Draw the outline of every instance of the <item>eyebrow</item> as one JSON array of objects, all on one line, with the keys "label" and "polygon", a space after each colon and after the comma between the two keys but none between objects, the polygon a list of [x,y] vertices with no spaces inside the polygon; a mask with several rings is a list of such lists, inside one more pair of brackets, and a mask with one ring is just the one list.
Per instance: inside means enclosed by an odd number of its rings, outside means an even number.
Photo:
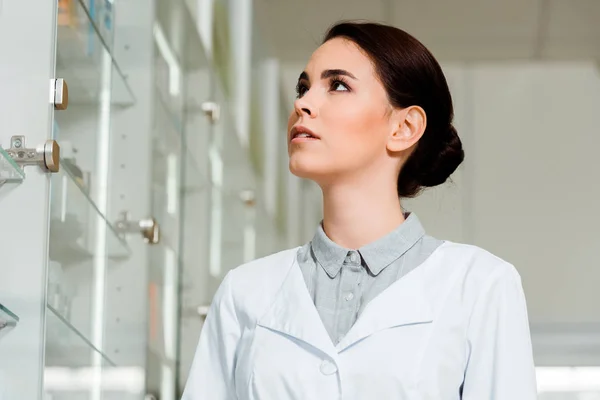
[{"label": "eyebrow", "polygon": [[[321,79],[325,79],[329,78],[333,76],[346,76],[351,78],[355,80],[358,80],[353,74],[348,71],[341,69],[327,69],[329,70],[324,70],[321,74]],[[310,80],[307,72],[303,71],[300,75],[298,79],[299,81],[302,80]]]}]

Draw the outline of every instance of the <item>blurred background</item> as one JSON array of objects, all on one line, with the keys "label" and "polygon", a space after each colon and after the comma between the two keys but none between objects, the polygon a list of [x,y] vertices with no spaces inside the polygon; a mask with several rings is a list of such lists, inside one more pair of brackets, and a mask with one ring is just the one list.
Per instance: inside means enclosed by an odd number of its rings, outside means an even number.
[{"label": "blurred background", "polygon": [[594,0],[419,0],[65,0],[38,2],[0,0],[0,117],[3,124],[0,134],[0,400],[146,399],[169,400],[180,398],[210,300],[226,272],[241,263],[309,240],[321,218],[320,189],[294,177],[287,170],[286,120],[291,110],[297,77],[328,26],[341,19],[368,19],[396,25],[419,38],[441,62],[454,96],[457,128],[465,146],[466,160],[450,182],[403,204],[418,214],[431,236],[480,245],[514,264],[522,277],[528,305],[541,400],[600,400],[600,217],[597,209],[600,185],[598,113],[600,109],[600,1]]}]

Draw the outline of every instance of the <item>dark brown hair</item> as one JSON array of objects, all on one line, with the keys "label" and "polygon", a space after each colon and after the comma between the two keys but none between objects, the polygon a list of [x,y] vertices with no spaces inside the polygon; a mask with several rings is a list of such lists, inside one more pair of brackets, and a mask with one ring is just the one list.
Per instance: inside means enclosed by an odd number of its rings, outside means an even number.
[{"label": "dark brown hair", "polygon": [[425,46],[411,35],[398,28],[370,22],[342,22],[331,27],[325,36],[323,43],[340,36],[355,43],[369,56],[393,106],[403,108],[415,105],[423,108],[427,116],[427,126],[414,151],[403,166],[398,179],[397,191],[400,197],[415,197],[425,187],[432,187],[444,183],[463,161],[464,155],[461,140],[452,124],[453,116],[452,98],[443,72],[438,62]]}]

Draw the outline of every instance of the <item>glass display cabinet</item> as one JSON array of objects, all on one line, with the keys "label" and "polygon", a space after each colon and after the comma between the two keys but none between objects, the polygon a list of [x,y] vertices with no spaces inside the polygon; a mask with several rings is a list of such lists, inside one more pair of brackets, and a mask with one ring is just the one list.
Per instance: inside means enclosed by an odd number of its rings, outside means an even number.
[{"label": "glass display cabinet", "polygon": [[[176,398],[182,292],[182,267],[205,269],[209,262],[210,197],[209,145],[218,108],[212,98],[214,78],[198,34],[196,21],[185,1],[117,2],[105,0],[61,0],[33,6],[20,2],[0,5],[0,47],[4,56],[0,68],[7,83],[1,101],[4,126],[0,134],[0,392],[0,399],[142,399],[150,395],[163,399]],[[210,296],[203,294],[202,303],[210,302]]]},{"label": "glass display cabinet", "polygon": [[[278,204],[278,212],[269,211],[265,194],[263,153],[254,153],[238,135],[240,102],[231,101],[232,89],[240,72],[234,62],[236,45],[230,22],[236,1],[168,0],[59,0],[32,5],[25,2],[0,2],[0,69],[2,76],[0,154],[0,399],[62,400],[83,399],[176,399],[182,390],[206,312],[226,271],[256,257],[276,250],[285,244],[285,188],[278,187],[270,204]],[[251,127],[254,143],[263,143],[264,115],[256,112]],[[260,112],[261,96],[250,95],[247,106]],[[279,172],[270,174],[280,183],[287,176]],[[260,50],[254,64],[259,65],[266,56]],[[284,149],[278,140],[275,149]],[[258,91],[260,84],[248,88]]]}]

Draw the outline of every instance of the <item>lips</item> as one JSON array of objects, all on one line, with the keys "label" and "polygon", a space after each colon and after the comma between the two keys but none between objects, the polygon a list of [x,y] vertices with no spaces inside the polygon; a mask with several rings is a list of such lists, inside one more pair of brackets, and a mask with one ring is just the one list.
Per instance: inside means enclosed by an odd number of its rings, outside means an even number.
[{"label": "lips", "polygon": [[309,129],[303,126],[296,126],[291,129],[290,136],[290,140],[293,142],[303,141],[316,140],[320,139],[316,134]]}]

